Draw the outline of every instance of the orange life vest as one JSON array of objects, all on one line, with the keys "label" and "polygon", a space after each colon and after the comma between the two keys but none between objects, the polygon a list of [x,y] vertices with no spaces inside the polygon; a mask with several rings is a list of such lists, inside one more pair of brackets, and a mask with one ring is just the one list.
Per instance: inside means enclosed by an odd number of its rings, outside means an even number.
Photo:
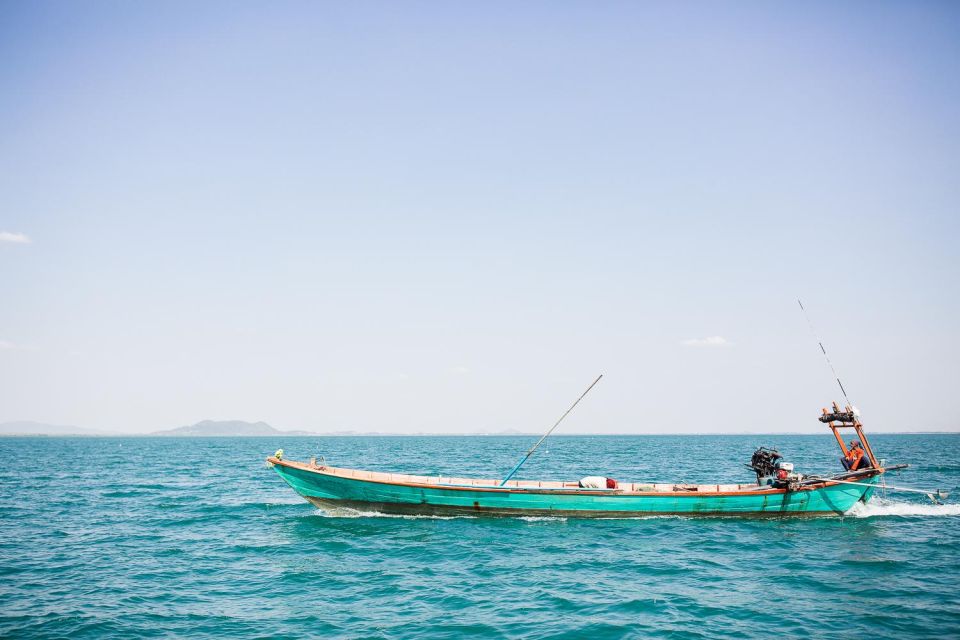
[{"label": "orange life vest", "polygon": [[859,447],[856,447],[851,449],[847,458],[850,463],[850,470],[857,470],[864,455],[863,449]]}]

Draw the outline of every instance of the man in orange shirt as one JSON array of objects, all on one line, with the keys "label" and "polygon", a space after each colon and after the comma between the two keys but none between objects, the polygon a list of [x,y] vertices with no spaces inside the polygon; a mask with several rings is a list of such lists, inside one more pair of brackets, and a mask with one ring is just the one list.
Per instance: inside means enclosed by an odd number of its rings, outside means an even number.
[{"label": "man in orange shirt", "polygon": [[844,468],[850,471],[854,471],[857,470],[861,463],[864,455],[864,452],[859,441],[854,441],[850,443],[850,448],[846,456],[840,459],[844,467]]}]

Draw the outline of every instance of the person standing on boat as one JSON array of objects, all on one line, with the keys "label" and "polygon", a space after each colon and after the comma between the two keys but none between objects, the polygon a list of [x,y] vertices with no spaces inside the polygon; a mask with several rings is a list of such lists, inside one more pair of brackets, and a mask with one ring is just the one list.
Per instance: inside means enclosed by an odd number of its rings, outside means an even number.
[{"label": "person standing on boat", "polygon": [[850,443],[850,448],[846,456],[840,459],[845,469],[849,471],[854,471],[858,469],[864,456],[864,452],[859,441],[854,441]]}]

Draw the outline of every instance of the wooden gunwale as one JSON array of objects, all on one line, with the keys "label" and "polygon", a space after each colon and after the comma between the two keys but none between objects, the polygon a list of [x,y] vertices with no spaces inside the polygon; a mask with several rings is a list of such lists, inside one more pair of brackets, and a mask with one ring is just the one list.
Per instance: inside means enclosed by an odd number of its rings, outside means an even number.
[{"label": "wooden gunwale", "polygon": [[637,519],[668,516],[727,519],[780,519],[786,516],[792,518],[819,518],[825,515],[835,515],[836,511],[798,511],[785,513],[781,510],[759,511],[738,511],[680,512],[668,510],[660,511],[613,510],[549,509],[513,509],[505,508],[442,506],[424,503],[377,502],[335,499],[328,499],[304,496],[308,502],[321,509],[333,509],[346,507],[358,511],[370,511],[398,515],[479,516],[516,517],[521,510],[521,516],[555,518],[623,519]]},{"label": "wooden gunwale", "polygon": [[[787,488],[777,488],[730,491],[677,490],[669,491],[627,491],[619,489],[575,489],[531,487],[504,487],[481,485],[463,485],[378,479],[370,477],[366,478],[348,475],[344,472],[407,476],[409,474],[395,474],[334,467],[315,467],[308,464],[269,457],[267,461],[271,464],[287,467],[321,475],[362,482],[416,488],[440,489],[454,491],[463,491],[522,494],[567,495],[613,495],[625,497],[660,496],[668,495],[678,497],[781,495],[787,493]],[[817,490],[829,486],[843,484],[826,479],[822,481],[800,487],[792,493]],[[883,468],[876,468],[874,473],[857,476],[855,480],[867,480],[885,472]],[[716,485],[697,485],[701,486],[718,486]]]}]

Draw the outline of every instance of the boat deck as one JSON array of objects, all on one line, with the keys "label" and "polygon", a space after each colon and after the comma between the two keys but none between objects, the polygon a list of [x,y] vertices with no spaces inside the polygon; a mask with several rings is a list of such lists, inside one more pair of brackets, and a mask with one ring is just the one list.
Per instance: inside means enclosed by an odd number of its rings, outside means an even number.
[{"label": "boat deck", "polygon": [[429,476],[382,472],[345,468],[283,460],[275,462],[288,466],[305,469],[329,475],[347,478],[392,484],[427,485],[454,487],[498,488],[606,492],[615,492],[619,494],[660,492],[665,493],[690,492],[701,493],[722,493],[767,490],[772,488],[755,484],[706,484],[617,482],[616,489],[595,489],[581,488],[577,482],[522,480],[510,480],[502,488],[499,480],[470,478],[450,476]]}]

